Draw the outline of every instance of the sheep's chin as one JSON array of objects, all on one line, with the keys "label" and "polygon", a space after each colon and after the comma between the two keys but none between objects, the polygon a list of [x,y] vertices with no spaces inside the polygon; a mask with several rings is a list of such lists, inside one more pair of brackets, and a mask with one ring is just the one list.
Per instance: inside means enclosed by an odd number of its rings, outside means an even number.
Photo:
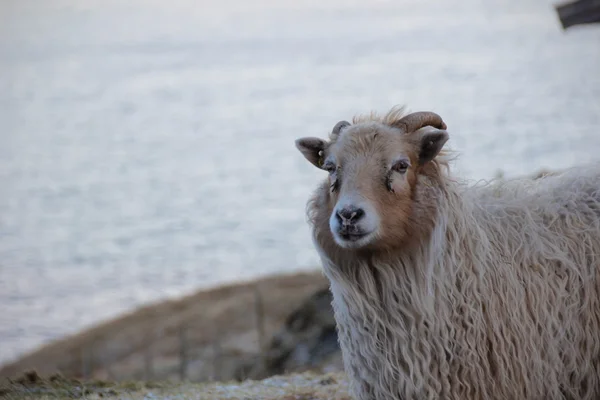
[{"label": "sheep's chin", "polygon": [[334,240],[339,247],[346,249],[353,249],[355,250],[367,247],[375,241],[376,237],[376,232],[372,232],[364,234],[358,238],[352,238],[350,239],[342,237],[338,232],[332,232]]}]

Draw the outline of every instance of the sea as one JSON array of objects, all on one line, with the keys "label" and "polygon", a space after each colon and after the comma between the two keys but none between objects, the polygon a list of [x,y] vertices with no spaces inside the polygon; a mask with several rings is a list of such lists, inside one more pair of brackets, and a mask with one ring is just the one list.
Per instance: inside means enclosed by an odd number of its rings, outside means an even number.
[{"label": "sea", "polygon": [[305,203],[324,173],[310,165],[293,146],[299,136],[326,136],[337,121],[374,110],[380,112],[405,103],[411,111],[428,110],[441,114],[451,135],[448,145],[460,155],[452,166],[456,174],[474,182],[493,178],[499,171],[509,177],[600,160],[600,24],[563,29],[550,0],[88,0],[4,0],[0,2],[0,363],[7,362],[43,345],[149,303],[182,296],[207,287],[279,273],[319,269],[319,260],[311,242],[305,215]]}]

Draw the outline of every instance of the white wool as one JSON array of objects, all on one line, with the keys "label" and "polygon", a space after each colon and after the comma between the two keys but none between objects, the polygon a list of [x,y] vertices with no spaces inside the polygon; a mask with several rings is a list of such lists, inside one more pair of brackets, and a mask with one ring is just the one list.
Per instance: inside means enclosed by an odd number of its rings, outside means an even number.
[{"label": "white wool", "polygon": [[362,257],[321,246],[319,228],[313,225],[315,244],[321,255],[325,272],[331,283],[333,303],[346,370],[351,379],[353,396],[359,400],[416,399],[600,399],[600,163],[571,169],[540,179],[520,179],[469,186],[440,171],[441,179],[419,182],[434,189],[437,212],[434,229],[426,240],[411,249],[400,248],[380,256]]}]

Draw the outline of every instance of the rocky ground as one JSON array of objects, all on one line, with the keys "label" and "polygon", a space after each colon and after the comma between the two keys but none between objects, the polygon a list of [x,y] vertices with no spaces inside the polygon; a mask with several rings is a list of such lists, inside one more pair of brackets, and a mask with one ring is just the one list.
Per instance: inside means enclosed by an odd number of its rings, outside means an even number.
[{"label": "rocky ground", "polygon": [[241,383],[237,382],[190,383],[136,382],[81,381],[73,379],[67,379],[59,375],[42,378],[35,373],[30,372],[17,379],[10,380],[6,378],[0,384],[0,397],[12,400],[30,399],[34,400],[65,399],[79,399],[83,398],[91,400],[111,398],[118,399],[145,400],[186,400],[190,399],[215,400],[227,399],[252,400],[350,400],[347,388],[347,381],[344,373],[316,374],[312,373],[294,374],[283,376],[275,376],[259,381],[248,380]]},{"label": "rocky ground", "polygon": [[136,380],[178,381],[182,379],[196,382],[261,379],[274,375],[311,370],[323,373],[342,370],[342,366],[327,281],[319,269],[311,272],[274,276],[203,291],[178,300],[149,305],[129,314],[50,344],[0,368],[0,377],[15,377],[27,370],[35,370],[45,377],[58,372],[66,377],[81,379],[101,379],[113,381]]},{"label": "rocky ground", "polygon": [[[97,399],[104,398],[127,399],[195,399],[292,400],[349,399],[331,306],[331,293],[321,271],[271,277],[201,292],[183,299],[151,305],[68,338],[50,344],[0,369],[0,399]],[[182,342],[179,334],[182,328],[193,326],[184,342],[188,352],[186,356],[186,378],[182,382],[180,375]],[[155,336],[154,341],[147,342],[148,333],[161,329],[161,334]],[[222,358],[214,358],[218,351]]]}]

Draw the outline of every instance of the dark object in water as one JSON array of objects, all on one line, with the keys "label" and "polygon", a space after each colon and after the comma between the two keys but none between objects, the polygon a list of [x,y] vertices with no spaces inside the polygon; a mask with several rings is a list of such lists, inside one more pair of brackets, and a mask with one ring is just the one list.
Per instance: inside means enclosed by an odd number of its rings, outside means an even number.
[{"label": "dark object in water", "polygon": [[577,25],[600,23],[600,0],[578,0],[571,2],[558,4],[554,6],[558,14],[559,19],[564,30],[570,27]]}]

